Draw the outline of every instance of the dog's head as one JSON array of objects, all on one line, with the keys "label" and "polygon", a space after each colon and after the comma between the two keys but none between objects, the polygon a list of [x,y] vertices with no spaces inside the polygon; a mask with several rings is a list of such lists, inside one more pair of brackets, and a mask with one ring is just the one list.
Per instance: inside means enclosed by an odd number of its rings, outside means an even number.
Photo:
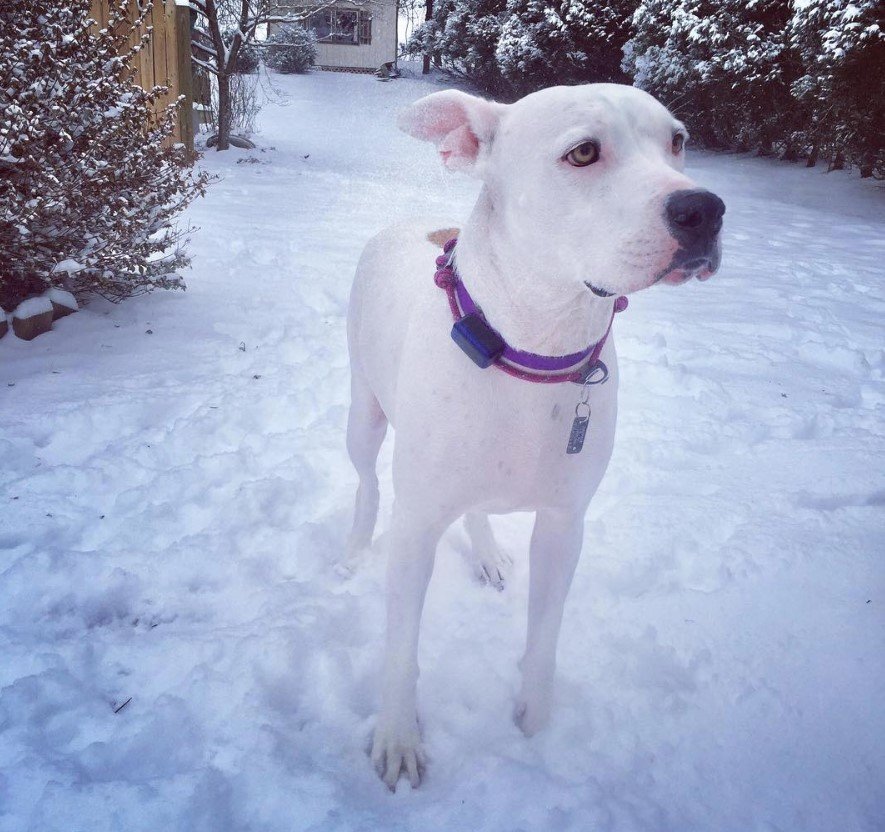
[{"label": "dog's head", "polygon": [[506,106],[452,90],[434,93],[413,103],[400,117],[400,127],[412,136],[435,143],[446,168],[468,172],[484,181],[492,204],[520,249],[533,249],[543,257],[549,278],[570,284],[583,283],[600,296],[638,291],[657,282],[682,283],[694,276],[705,280],[717,270],[720,260],[720,232],[725,205],[717,195],[699,188],[683,172],[686,129],[665,107],[645,92],[625,85],[593,84],[545,89]]}]

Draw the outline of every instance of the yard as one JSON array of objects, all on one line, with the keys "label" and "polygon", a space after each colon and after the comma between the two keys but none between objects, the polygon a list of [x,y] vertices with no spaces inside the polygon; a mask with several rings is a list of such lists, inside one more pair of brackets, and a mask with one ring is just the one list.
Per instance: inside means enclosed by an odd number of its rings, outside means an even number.
[{"label": "yard", "polygon": [[[349,393],[344,319],[352,271],[364,241],[390,222],[425,213],[445,224],[464,218],[478,189],[474,180],[445,174],[431,149],[395,131],[396,109],[438,86],[410,79],[383,84],[368,76],[316,73],[277,79],[288,99],[262,111],[258,150],[207,154],[202,164],[223,177],[188,213],[197,226],[187,293],[159,293],[114,306],[98,301],[32,343],[0,340],[0,824],[2,832],[452,830],[874,831],[885,813],[885,631],[882,557],[885,523],[883,343],[885,224],[882,186],[853,176],[743,156],[691,154],[690,170],[726,200],[724,267],[712,281],[637,294],[615,324],[622,374],[619,432],[612,464],[588,515],[584,553],[565,612],[553,725],[528,741],[510,721],[526,607],[528,516],[495,518],[495,529],[517,563],[504,593],[478,584],[458,552],[467,541],[459,526],[443,538],[423,620],[419,693],[430,768],[422,789],[388,794],[365,757],[378,698],[383,622],[383,539],[373,560],[351,575],[338,568],[356,481],[346,458],[343,433]],[[389,446],[382,455],[382,487],[389,482]]]}]

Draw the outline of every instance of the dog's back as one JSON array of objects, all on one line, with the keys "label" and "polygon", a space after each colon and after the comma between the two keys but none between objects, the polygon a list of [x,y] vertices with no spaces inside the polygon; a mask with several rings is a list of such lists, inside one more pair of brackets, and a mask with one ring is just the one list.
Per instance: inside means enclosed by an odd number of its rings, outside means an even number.
[{"label": "dog's back", "polygon": [[395,424],[396,384],[404,346],[410,326],[427,327],[432,320],[441,319],[443,334],[450,328],[445,297],[433,281],[435,258],[441,254],[442,246],[438,241],[449,229],[429,221],[414,221],[389,227],[368,241],[357,266],[348,311],[348,342],[353,372],[361,373],[379,402],[388,420]]}]

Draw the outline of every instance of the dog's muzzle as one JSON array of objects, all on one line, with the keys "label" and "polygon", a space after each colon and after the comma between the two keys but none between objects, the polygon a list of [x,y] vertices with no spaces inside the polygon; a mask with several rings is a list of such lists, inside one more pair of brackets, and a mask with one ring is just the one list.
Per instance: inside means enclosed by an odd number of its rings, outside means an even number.
[{"label": "dog's muzzle", "polygon": [[665,216],[669,231],[679,245],[670,267],[692,272],[704,269],[715,271],[719,264],[719,233],[722,227],[722,219],[725,212],[725,203],[715,194],[702,188],[672,192],[665,202]]}]

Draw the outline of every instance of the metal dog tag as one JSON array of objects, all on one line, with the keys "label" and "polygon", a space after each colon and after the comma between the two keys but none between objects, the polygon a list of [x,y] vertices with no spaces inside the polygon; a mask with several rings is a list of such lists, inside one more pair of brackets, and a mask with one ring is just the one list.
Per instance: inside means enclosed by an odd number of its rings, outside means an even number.
[{"label": "metal dog tag", "polygon": [[576,407],[576,416],[573,422],[566,452],[569,454],[575,454],[580,453],[583,447],[590,420],[590,412],[588,407],[587,415],[579,415]]},{"label": "metal dog tag", "polygon": [[590,394],[592,385],[603,382],[607,379],[608,373],[605,365],[599,362],[603,372],[602,378],[594,380],[596,373],[592,371],[585,375],[585,379],[582,385],[579,402],[575,405],[575,416],[572,426],[566,450],[567,454],[579,454],[583,448],[591,417]]}]

